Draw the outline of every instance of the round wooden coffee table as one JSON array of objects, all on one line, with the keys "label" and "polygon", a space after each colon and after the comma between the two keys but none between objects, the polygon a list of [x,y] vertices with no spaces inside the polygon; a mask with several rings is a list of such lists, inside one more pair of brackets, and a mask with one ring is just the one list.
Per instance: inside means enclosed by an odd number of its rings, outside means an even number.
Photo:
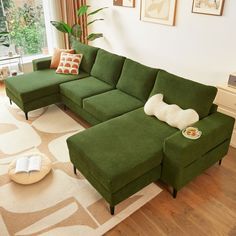
[{"label": "round wooden coffee table", "polygon": [[50,159],[44,155],[40,153],[33,153],[27,155],[39,155],[42,157],[41,162],[41,167],[40,171],[33,171],[28,173],[22,172],[24,173],[15,173],[16,161],[17,160],[12,161],[9,166],[8,172],[10,179],[17,183],[25,185],[32,184],[37,182],[41,180],[51,171],[52,167],[52,163]]}]

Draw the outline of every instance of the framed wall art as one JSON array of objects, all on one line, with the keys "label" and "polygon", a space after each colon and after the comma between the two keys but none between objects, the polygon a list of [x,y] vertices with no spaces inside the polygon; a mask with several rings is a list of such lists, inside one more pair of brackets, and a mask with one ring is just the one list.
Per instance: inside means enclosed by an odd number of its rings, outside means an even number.
[{"label": "framed wall art", "polygon": [[113,0],[113,5],[116,6],[131,7],[133,7],[134,9],[135,5],[135,0]]},{"label": "framed wall art", "polygon": [[194,13],[204,14],[213,15],[221,16],[223,12],[224,2],[224,0],[193,0],[192,11]]},{"label": "framed wall art", "polygon": [[142,0],[141,3],[141,19],[142,21],[146,21],[156,23],[168,25],[174,25],[175,18],[176,4],[176,0]]}]

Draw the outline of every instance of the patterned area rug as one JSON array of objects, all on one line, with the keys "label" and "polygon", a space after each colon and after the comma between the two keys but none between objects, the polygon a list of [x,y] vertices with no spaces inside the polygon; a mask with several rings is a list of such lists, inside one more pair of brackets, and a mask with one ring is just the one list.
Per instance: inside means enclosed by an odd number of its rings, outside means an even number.
[{"label": "patterned area rug", "polygon": [[[60,236],[89,235],[101,235],[111,229],[161,192],[160,188],[154,184],[151,184],[145,188],[117,206],[115,216],[110,215],[107,203],[103,200],[99,193],[89,184],[80,173],[76,177],[73,173],[66,144],[66,138],[85,129],[83,127],[55,105],[34,111],[29,113],[29,121],[25,121],[24,114],[14,105],[10,106],[7,98],[2,96],[0,99],[0,236],[16,235],[21,236],[32,235],[50,236],[55,235]],[[41,181],[35,184],[27,186],[20,185],[13,182],[9,179],[7,172],[9,163],[19,157],[32,152],[44,153],[53,161],[53,169],[48,176]]]}]

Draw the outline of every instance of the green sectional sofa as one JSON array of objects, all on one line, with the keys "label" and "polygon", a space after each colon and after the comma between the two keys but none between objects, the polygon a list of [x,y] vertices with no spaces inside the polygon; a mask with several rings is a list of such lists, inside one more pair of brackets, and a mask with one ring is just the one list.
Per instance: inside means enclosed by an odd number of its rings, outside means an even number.
[{"label": "green sectional sofa", "polygon": [[[74,46],[75,50],[83,54],[83,58],[79,76],[57,75],[54,70],[48,69],[50,64],[50,58],[33,62],[35,72],[6,80],[6,91],[9,98],[13,101],[26,113],[34,109],[54,103],[61,102],[93,126],[67,139],[67,143],[71,160],[74,166],[74,173],[78,169],[107,201],[110,206],[111,214],[114,214],[115,205],[154,181],[161,180],[173,187],[173,196],[176,197],[177,192],[194,178],[212,165],[221,160],[227,154],[234,124],[234,119],[217,111],[217,106],[212,103],[218,90],[214,87],[205,85],[179,77],[162,70],[148,67],[126,58],[108,52],[103,50],[76,42]],[[181,131],[154,117],[145,115],[143,108],[149,97],[158,93],[164,94],[164,101],[169,104],[178,104],[182,109],[192,108],[198,113],[200,120],[193,125],[202,130],[202,136],[196,140],[187,139],[182,135]]]}]

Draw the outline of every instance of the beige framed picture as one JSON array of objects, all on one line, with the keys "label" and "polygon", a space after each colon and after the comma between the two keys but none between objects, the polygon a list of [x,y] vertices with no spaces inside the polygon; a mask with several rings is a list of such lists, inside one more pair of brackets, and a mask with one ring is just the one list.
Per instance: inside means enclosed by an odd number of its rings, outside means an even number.
[{"label": "beige framed picture", "polygon": [[113,0],[113,5],[116,6],[130,7],[134,8],[135,6],[135,0]]},{"label": "beige framed picture", "polygon": [[224,0],[193,0],[192,11],[194,13],[205,14],[210,15],[214,15],[221,16],[223,12],[224,2]]},{"label": "beige framed picture", "polygon": [[142,0],[141,3],[141,20],[144,21],[162,24],[167,25],[174,25],[175,21],[176,2],[178,2],[175,0]]}]

